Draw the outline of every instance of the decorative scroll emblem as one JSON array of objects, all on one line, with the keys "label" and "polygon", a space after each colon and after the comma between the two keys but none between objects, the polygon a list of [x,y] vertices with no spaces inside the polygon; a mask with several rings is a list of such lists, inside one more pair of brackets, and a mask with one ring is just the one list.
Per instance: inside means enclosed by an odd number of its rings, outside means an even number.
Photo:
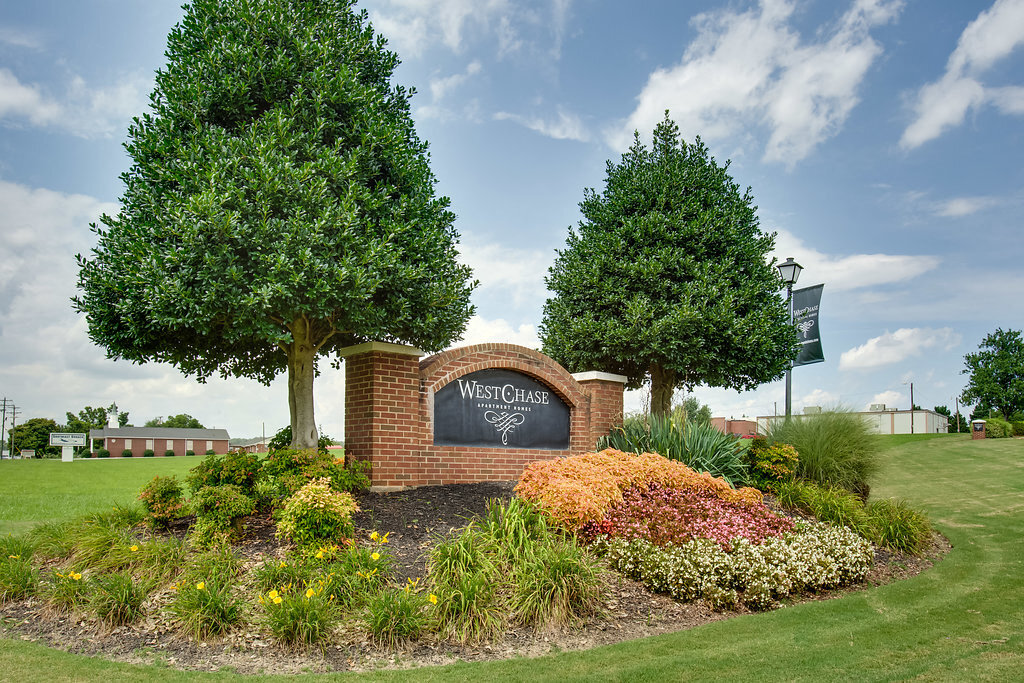
[{"label": "decorative scroll emblem", "polygon": [[813,320],[805,320],[797,324],[797,327],[803,335],[803,339],[807,339],[809,333],[813,328],[815,324]]},{"label": "decorative scroll emblem", "polygon": [[503,446],[508,444],[508,433],[514,430],[516,426],[523,424],[525,418],[521,413],[515,413],[501,412],[500,414],[493,411],[487,411],[484,415],[484,419],[495,427],[495,429],[501,434]]}]

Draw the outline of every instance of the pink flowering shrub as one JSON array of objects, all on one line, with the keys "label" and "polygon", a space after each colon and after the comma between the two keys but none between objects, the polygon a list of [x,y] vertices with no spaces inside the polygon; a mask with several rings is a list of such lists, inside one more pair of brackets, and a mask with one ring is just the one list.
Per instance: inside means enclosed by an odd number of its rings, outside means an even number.
[{"label": "pink flowering shrub", "polygon": [[601,521],[612,506],[622,501],[624,492],[635,487],[645,487],[654,484],[683,491],[702,491],[726,501],[741,502],[760,502],[763,494],[752,488],[735,489],[723,479],[696,472],[684,464],[652,453],[634,454],[606,448],[600,452],[534,462],[527,465],[515,489],[518,496],[535,504],[559,524],[573,531],[585,523]]},{"label": "pink flowering shrub", "polygon": [[602,521],[584,523],[579,530],[584,537],[591,539],[599,535],[630,540],[643,539],[657,546],[685,543],[698,538],[708,539],[717,543],[724,549],[729,549],[736,538],[744,538],[753,544],[759,544],[767,538],[780,536],[794,528],[793,522],[787,518],[776,515],[761,503],[725,500],[709,491],[700,489],[683,490],[668,488],[659,484],[654,484],[647,487],[634,487],[624,492],[622,500],[611,507]]}]

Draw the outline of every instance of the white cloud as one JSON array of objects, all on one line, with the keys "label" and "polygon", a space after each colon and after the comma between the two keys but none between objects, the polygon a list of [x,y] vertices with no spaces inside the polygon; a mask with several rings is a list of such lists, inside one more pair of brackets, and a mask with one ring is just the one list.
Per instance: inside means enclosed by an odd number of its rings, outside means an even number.
[{"label": "white cloud", "polygon": [[0,69],[0,122],[16,125],[59,128],[81,137],[109,136],[123,133],[132,117],[142,113],[147,105],[148,93],[152,90],[153,82],[151,77],[138,74],[125,75],[119,82],[107,87],[92,87],[79,77],[73,77],[60,97],[47,93],[38,85],[22,83],[9,69]]},{"label": "white cloud", "polygon": [[458,262],[471,266],[475,278],[480,282],[479,293],[483,295],[495,295],[514,307],[543,302],[548,294],[544,280],[555,255],[553,251],[547,253],[534,249],[517,249],[498,244],[478,244],[468,243],[461,246]]},{"label": "white cloud", "polygon": [[899,392],[893,390],[889,390],[874,395],[872,399],[864,405],[864,410],[868,410],[872,404],[881,404],[890,409],[895,409],[902,405],[908,405],[909,401],[905,395]]},{"label": "white cloud", "polygon": [[9,27],[0,27],[0,43],[19,48],[24,48],[34,50],[40,50],[43,46],[43,42],[40,36],[36,32],[16,29],[8,26]]},{"label": "white cloud", "polygon": [[591,138],[586,126],[578,116],[559,107],[556,117],[552,118],[533,117],[503,112],[495,113],[493,118],[497,120],[509,120],[540,133],[545,136],[560,140],[565,139],[585,142]]},{"label": "white cloud", "polygon": [[654,70],[638,97],[637,107],[622,125],[608,132],[609,143],[620,150],[630,145],[634,130],[650,131],[668,109],[687,140],[699,135],[708,140],[746,134],[753,126],[766,125],[770,131],[763,160],[792,164],[806,157],[819,144],[836,133],[858,101],[857,90],[882,49],[869,35],[870,28],[893,20],[902,6],[901,0],[856,0],[833,27],[822,27],[818,41],[804,41],[790,25],[795,3],[785,0],[762,0],[758,8],[740,13],[728,9],[697,15],[692,21],[699,33],[677,66]]},{"label": "white cloud", "polygon": [[960,344],[963,337],[948,327],[938,329],[924,328],[901,328],[870,339],[863,344],[842,353],[839,365],[839,370],[861,370],[899,363],[911,357],[920,355],[927,349],[938,348],[949,350]]},{"label": "white cloud", "polygon": [[463,337],[452,346],[467,346],[481,343],[492,342],[515,344],[531,348],[539,349],[541,345],[535,325],[529,324],[521,324],[516,327],[503,318],[489,320],[476,315],[470,319]]},{"label": "white cloud", "polygon": [[794,412],[797,404],[801,405],[801,409],[808,406],[822,407],[824,409],[835,408],[839,403],[839,396],[835,393],[818,388],[799,398],[794,401]]},{"label": "white cloud", "polygon": [[[416,116],[420,119],[432,118],[445,120],[453,117],[453,112],[444,105],[445,98],[451,93],[459,88],[468,80],[482,71],[482,65],[477,59],[468,64],[464,72],[452,74],[448,76],[432,78],[429,84],[432,99],[431,104],[416,108]],[[464,118],[472,120],[477,118],[475,110],[477,105],[476,100],[470,100],[470,104],[463,109]]]},{"label": "white cloud", "polygon": [[899,144],[906,149],[912,149],[938,137],[948,130],[961,124],[970,110],[980,108],[989,102],[1005,113],[1024,113],[1024,95],[1019,87],[988,89],[979,79],[986,71],[1024,44],[1024,0],[997,0],[990,8],[980,13],[962,32],[956,48],[949,58],[943,76],[937,81],[921,86],[913,106],[914,119],[904,131]]},{"label": "white cloud", "polygon": [[937,267],[941,261],[938,257],[927,255],[858,254],[842,256],[825,254],[805,245],[802,240],[787,231],[779,229],[774,254],[780,261],[791,256],[802,266],[807,276],[815,282],[826,282],[828,291],[842,291],[907,281],[917,277]]},{"label": "white cloud", "polygon": [[935,215],[943,217],[960,217],[972,214],[997,205],[1001,203],[1000,199],[993,197],[959,197],[949,199],[938,203],[934,208]]}]

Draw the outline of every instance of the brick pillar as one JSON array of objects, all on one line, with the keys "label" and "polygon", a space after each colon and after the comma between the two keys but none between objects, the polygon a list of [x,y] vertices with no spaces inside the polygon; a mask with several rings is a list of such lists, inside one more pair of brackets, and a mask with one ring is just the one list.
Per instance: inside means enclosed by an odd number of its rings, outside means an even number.
[{"label": "brick pillar", "polygon": [[346,376],[345,419],[345,455],[372,462],[371,480],[375,489],[407,486],[421,467],[420,452],[427,441],[423,422],[419,418],[419,359],[423,352],[412,347],[380,342],[369,342],[341,350],[340,355],[345,358]]},{"label": "brick pillar", "polygon": [[623,421],[623,394],[627,377],[619,375],[592,371],[572,375],[590,398],[589,433],[586,449],[591,450],[595,448],[598,439],[608,434],[612,427],[621,425]]}]

